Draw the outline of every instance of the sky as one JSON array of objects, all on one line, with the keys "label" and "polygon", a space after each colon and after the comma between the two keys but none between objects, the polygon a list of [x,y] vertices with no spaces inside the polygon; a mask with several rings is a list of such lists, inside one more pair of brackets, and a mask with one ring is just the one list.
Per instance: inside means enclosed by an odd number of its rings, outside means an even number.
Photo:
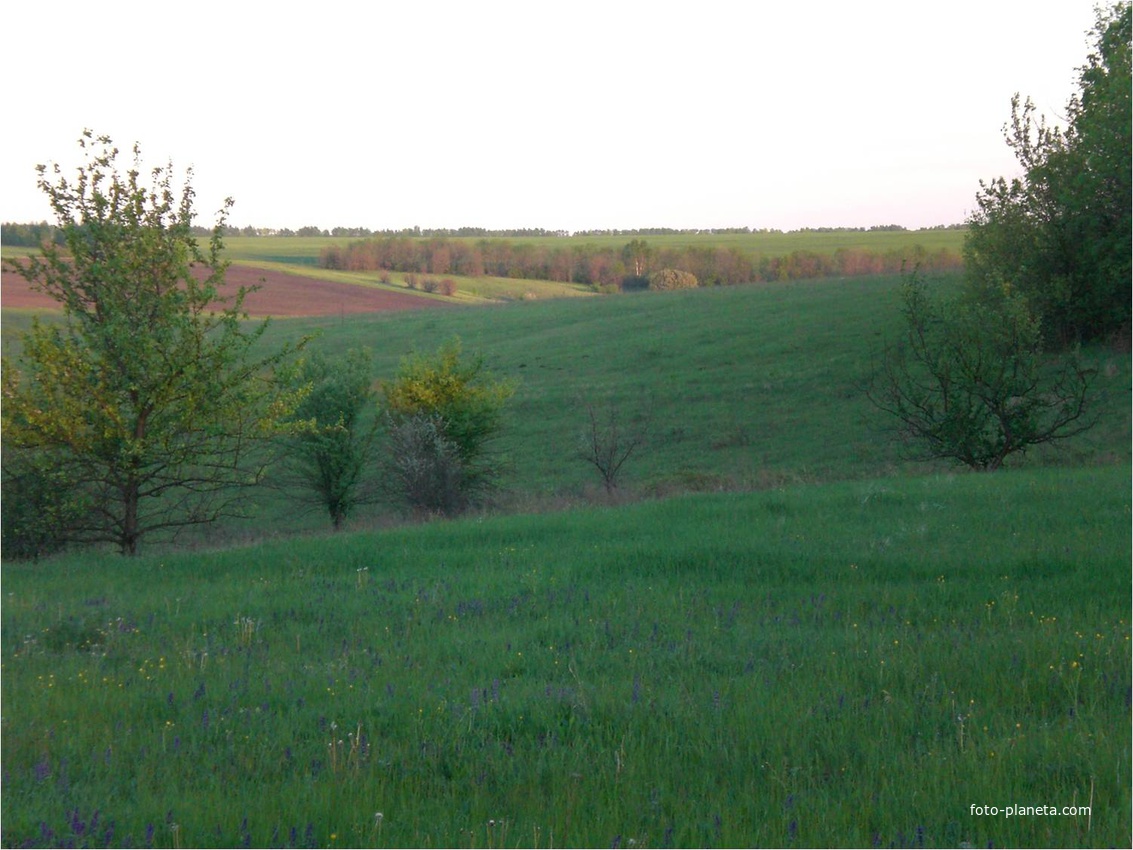
[{"label": "sky", "polygon": [[892,224],[915,228],[963,222],[973,208],[980,181],[1020,173],[1002,132],[1015,92],[1031,97],[1048,120],[1059,124],[1089,50],[1094,0],[1011,0],[787,2],[692,0],[684,2],[463,0],[279,3],[201,0],[190,4],[65,0],[51,4],[7,3],[0,14],[3,132],[0,136],[0,220],[18,222],[52,220],[44,194],[36,187],[36,164],[57,163],[69,174],[82,162],[77,140],[85,128],[110,136],[124,152],[139,142],[146,167],[171,162],[180,181],[190,166],[199,224],[212,225],[226,196],[235,200],[228,223],[242,227],[490,228],[592,229],[865,227]]}]

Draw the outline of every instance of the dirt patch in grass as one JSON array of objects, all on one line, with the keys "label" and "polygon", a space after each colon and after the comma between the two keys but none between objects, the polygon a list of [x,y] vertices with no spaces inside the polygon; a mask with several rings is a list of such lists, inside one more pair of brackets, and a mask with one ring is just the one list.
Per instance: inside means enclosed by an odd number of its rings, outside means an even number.
[{"label": "dirt patch in grass", "polygon": [[[295,317],[384,312],[450,306],[444,302],[424,297],[363,286],[320,280],[314,278],[232,264],[228,270],[222,294],[231,295],[241,286],[260,286],[259,290],[248,294],[244,303],[246,311],[253,316]],[[54,300],[33,290],[22,276],[4,269],[0,278],[0,306],[8,308],[53,309],[59,305]]]}]

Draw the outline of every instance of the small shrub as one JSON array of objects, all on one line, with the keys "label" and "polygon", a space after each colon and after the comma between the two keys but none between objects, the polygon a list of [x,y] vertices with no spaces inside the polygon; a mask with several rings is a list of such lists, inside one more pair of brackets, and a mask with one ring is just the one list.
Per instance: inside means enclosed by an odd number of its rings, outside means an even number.
[{"label": "small shrub", "polygon": [[668,268],[651,272],[648,276],[648,289],[653,290],[668,290],[689,289],[698,287],[699,283],[695,275],[681,270]]},{"label": "small shrub", "polygon": [[585,409],[587,416],[586,424],[579,438],[577,456],[595,468],[601,477],[607,495],[612,495],[618,488],[622,469],[635,452],[640,452],[648,438],[651,416],[648,412],[634,421],[629,420],[612,404],[602,409],[592,402],[584,402],[580,405]]},{"label": "small shrub", "polygon": [[450,297],[454,296],[457,291],[457,286],[455,281],[450,278],[445,278],[440,281],[439,288],[440,294]]},{"label": "small shrub", "polygon": [[436,293],[440,287],[438,280],[431,278],[426,278],[423,283],[422,287],[426,293]]},{"label": "small shrub", "polygon": [[407,287],[414,290],[419,289],[419,279],[417,273],[406,273],[404,278]]},{"label": "small shrub", "polygon": [[389,271],[382,271],[379,275],[379,280],[382,284],[389,285],[391,282],[391,275]]}]

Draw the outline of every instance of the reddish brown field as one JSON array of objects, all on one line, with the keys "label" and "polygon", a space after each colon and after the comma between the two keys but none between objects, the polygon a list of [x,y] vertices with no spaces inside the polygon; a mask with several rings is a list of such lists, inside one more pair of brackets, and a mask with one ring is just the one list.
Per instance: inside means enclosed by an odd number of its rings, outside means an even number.
[{"label": "reddish brown field", "polygon": [[[449,306],[443,302],[428,298],[362,286],[319,280],[302,276],[232,264],[228,269],[224,294],[234,294],[239,286],[260,286],[259,290],[246,296],[244,306],[249,315],[288,317],[337,315],[351,313],[372,313]],[[4,269],[0,278],[0,307],[52,309],[58,304],[48,297],[32,290],[25,279]]]}]

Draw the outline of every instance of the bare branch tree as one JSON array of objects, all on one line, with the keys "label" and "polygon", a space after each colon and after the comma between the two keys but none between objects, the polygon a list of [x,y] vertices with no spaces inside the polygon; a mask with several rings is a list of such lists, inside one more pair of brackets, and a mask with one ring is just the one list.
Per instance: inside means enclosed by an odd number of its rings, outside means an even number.
[{"label": "bare branch tree", "polygon": [[632,456],[642,449],[647,439],[652,417],[651,409],[632,423],[625,422],[616,406],[609,404],[603,409],[591,401],[583,401],[582,405],[587,413],[587,423],[579,441],[577,456],[595,467],[602,479],[607,494],[611,494],[617,489],[622,469]]}]

